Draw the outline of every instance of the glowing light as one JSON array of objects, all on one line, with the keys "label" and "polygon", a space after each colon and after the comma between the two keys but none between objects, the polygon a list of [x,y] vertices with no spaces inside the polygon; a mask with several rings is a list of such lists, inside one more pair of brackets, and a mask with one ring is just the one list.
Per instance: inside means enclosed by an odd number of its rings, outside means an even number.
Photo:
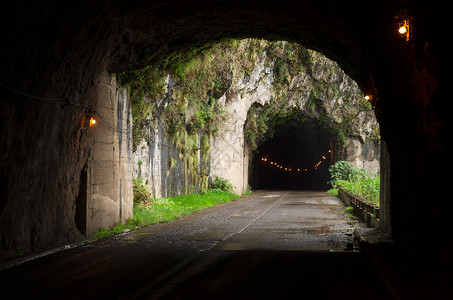
[{"label": "glowing light", "polygon": [[402,33],[402,35],[407,33],[407,29],[405,25],[404,25],[400,26],[400,27],[398,31],[401,35]]},{"label": "glowing light", "polygon": [[364,97],[366,101],[367,101],[371,100],[371,96],[369,95],[367,95]]},{"label": "glowing light", "polygon": [[[317,170],[324,161],[325,160],[327,160],[327,153],[324,154],[326,155],[320,155],[320,160],[310,167],[308,168],[300,168],[303,166],[296,166],[298,167],[294,168],[294,171],[300,172],[302,170],[306,172],[308,172],[312,170],[312,169]],[[292,172],[293,170],[292,168],[286,167],[278,164],[278,162],[270,161],[269,159],[270,164],[276,167],[285,171]],[[267,162],[269,158],[263,157],[260,159],[264,162]],[[333,153],[333,149],[330,149],[326,151],[331,154]]]},{"label": "glowing light", "polygon": [[399,26],[398,31],[401,36],[405,38],[406,42],[409,42],[410,38],[410,24],[408,19],[404,19],[404,20],[400,22]]},{"label": "glowing light", "polygon": [[91,127],[96,124],[96,121],[92,116],[89,123],[90,124],[90,128]]}]

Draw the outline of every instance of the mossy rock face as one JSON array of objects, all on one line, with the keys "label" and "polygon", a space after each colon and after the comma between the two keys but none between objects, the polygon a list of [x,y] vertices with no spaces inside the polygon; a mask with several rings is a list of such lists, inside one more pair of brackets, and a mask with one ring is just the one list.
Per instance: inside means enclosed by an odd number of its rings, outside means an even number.
[{"label": "mossy rock face", "polygon": [[209,169],[209,139],[219,131],[231,130],[224,121],[232,116],[227,115],[227,107],[259,89],[266,89],[271,96],[269,101],[259,98],[253,100],[262,105],[243,106],[239,109],[248,110],[244,127],[244,137],[248,150],[254,150],[275,132],[276,128],[282,124],[286,126],[306,120],[315,120],[330,130],[340,143],[344,143],[349,138],[359,139],[364,141],[372,136],[379,136],[379,128],[370,104],[365,101],[362,93],[355,82],[344,73],[335,62],[328,59],[323,55],[295,43],[254,39],[235,40],[229,39],[215,44],[210,44],[182,53],[173,53],[159,64],[133,71],[117,74],[120,85],[128,87],[130,96],[132,100],[134,149],[140,141],[150,139],[150,124],[162,123],[171,142],[178,150],[189,177],[196,183],[205,177]]}]

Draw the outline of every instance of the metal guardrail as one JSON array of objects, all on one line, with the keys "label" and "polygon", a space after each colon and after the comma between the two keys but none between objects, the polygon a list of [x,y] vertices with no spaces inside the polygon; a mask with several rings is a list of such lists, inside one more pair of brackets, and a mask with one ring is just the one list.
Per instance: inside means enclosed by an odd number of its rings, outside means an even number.
[{"label": "metal guardrail", "polygon": [[380,223],[380,210],[378,206],[371,202],[359,196],[354,194],[343,188],[340,185],[338,188],[338,195],[341,200],[348,206],[354,207],[354,214],[363,222],[368,226],[366,227],[371,227],[378,228]]}]

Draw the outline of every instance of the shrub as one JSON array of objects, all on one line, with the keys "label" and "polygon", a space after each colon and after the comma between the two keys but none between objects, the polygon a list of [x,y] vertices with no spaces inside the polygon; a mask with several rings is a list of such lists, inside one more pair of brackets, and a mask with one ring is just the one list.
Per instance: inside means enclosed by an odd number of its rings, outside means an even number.
[{"label": "shrub", "polygon": [[354,167],[352,163],[347,161],[339,161],[329,167],[329,170],[331,177],[330,183],[334,186],[335,186],[337,181],[340,180],[345,180],[345,181],[349,180],[350,174],[351,174]]},{"label": "shrub", "polygon": [[152,201],[152,195],[147,186],[143,183],[143,179],[139,178],[133,178],[133,200],[134,204],[147,203],[153,202]]},{"label": "shrub", "polygon": [[233,188],[231,184],[227,179],[224,179],[220,177],[216,176],[216,179],[210,184],[209,188],[212,189],[217,189],[226,192],[232,192],[233,190]]},{"label": "shrub", "polygon": [[365,199],[370,201],[379,206],[380,202],[380,176],[373,176],[369,174],[365,174],[367,175],[361,176],[357,180],[353,181],[337,180],[336,184],[341,186],[352,193],[360,196]]},{"label": "shrub", "polygon": [[330,183],[334,188],[338,180],[351,181],[355,181],[359,179],[367,174],[365,170],[360,168],[355,167],[351,162],[347,161],[339,161],[329,167],[329,171],[331,175]]},{"label": "shrub", "polygon": [[330,182],[335,189],[338,184],[352,193],[360,196],[370,201],[379,206],[380,202],[380,179],[379,175],[375,176],[369,174],[363,169],[355,167],[351,162],[345,161],[339,161],[328,168],[331,175]]}]

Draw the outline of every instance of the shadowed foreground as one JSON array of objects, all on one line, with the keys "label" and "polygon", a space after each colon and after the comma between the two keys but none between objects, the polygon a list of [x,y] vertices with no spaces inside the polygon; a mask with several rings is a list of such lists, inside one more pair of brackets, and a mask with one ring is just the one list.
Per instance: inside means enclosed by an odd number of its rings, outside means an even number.
[{"label": "shadowed foreground", "polygon": [[[391,279],[388,270],[380,267],[378,259],[351,246],[353,226],[343,212],[344,208],[337,198],[320,192],[302,192],[266,191],[253,194],[234,202],[220,205],[191,215],[174,222],[155,225],[90,245],[60,252],[0,271],[0,281],[2,288],[2,299],[14,299],[34,296],[49,299],[296,299],[406,299],[398,288],[407,283],[394,281],[400,274],[396,271]],[[422,295],[415,288],[413,295],[404,291],[410,297]]]}]

